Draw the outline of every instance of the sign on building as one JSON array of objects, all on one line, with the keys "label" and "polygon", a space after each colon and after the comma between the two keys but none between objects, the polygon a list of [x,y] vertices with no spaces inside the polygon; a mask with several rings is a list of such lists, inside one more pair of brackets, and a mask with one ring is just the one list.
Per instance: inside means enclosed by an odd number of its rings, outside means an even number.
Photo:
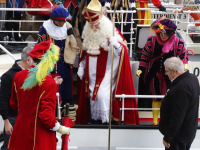
[{"label": "sign on building", "polygon": [[[178,21],[177,22],[177,29],[179,29],[183,28],[183,30],[186,30],[187,28],[187,23],[183,23],[179,22],[179,21],[185,22],[187,22],[188,16],[187,14],[182,13],[178,13],[177,15],[177,19],[180,20]],[[174,20],[175,24],[176,23],[175,18],[176,20],[176,13],[170,14],[169,13],[163,14],[154,14],[152,11],[152,17],[153,19],[157,19],[164,16],[169,19]]]}]

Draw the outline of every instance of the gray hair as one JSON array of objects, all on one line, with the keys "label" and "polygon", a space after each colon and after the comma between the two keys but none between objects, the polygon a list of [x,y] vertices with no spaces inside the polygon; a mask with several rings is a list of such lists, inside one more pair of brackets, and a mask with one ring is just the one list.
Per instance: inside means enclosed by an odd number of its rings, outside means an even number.
[{"label": "gray hair", "polygon": [[25,47],[22,51],[21,56],[21,60],[24,61],[28,58],[32,58],[27,54],[34,48],[32,47]]},{"label": "gray hair", "polygon": [[184,71],[184,65],[182,61],[183,60],[179,60],[181,59],[177,57],[173,57],[166,59],[164,63],[165,66],[170,70],[175,70],[179,73],[182,73],[180,72]]}]

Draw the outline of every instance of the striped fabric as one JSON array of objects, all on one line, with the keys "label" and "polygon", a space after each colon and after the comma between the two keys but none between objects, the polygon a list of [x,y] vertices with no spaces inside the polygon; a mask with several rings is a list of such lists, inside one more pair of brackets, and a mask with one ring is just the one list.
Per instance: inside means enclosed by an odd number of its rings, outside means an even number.
[{"label": "striped fabric", "polygon": [[[150,10],[137,10],[137,18],[140,19],[152,19],[152,16]],[[148,5],[148,1],[147,3],[145,2],[136,2],[136,8],[149,8]],[[138,24],[151,24],[151,20],[138,20]]]}]

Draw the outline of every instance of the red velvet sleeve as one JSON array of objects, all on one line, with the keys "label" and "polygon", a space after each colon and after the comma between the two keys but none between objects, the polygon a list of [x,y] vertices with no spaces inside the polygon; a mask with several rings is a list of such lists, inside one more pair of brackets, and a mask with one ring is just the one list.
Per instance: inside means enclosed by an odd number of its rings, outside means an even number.
[{"label": "red velvet sleeve", "polygon": [[[57,86],[55,82],[51,81],[50,82],[51,83],[46,84],[46,87],[41,96],[40,105],[39,113],[39,117],[44,124],[47,128],[52,129],[54,126],[55,128],[55,123],[57,122],[55,114],[56,106],[56,98]],[[47,82],[49,82],[50,81],[48,79]]]},{"label": "red velvet sleeve", "polygon": [[162,6],[161,5],[161,4],[160,0],[152,0],[153,5],[156,7]]}]

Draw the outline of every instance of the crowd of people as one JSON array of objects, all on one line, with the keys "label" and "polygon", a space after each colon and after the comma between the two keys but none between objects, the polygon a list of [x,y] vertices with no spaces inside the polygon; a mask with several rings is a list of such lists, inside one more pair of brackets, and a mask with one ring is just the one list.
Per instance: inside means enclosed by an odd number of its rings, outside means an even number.
[{"label": "crowd of people", "polygon": [[[9,50],[11,51],[15,46],[15,48],[18,47],[23,48],[27,46],[28,45],[27,43],[23,43],[24,41],[20,35],[19,33],[20,29],[20,25],[19,20],[21,20],[21,15],[26,12],[22,11],[9,11],[1,10],[0,13],[0,19],[2,20],[0,23],[0,30],[3,31],[10,31],[8,32],[0,32],[0,41],[5,41],[4,43],[0,43],[4,46]],[[4,0],[0,1],[0,8],[24,8],[25,6],[25,1],[21,0],[13,0],[15,1],[9,0]],[[5,44],[7,40],[8,42],[9,43]],[[3,21],[5,20],[10,20],[8,21]],[[16,21],[17,20],[19,21]],[[15,32],[12,32],[13,31]]]},{"label": "crowd of people", "polygon": [[[59,93],[59,98],[62,103],[72,103],[74,95],[73,74],[73,65],[79,49],[73,29],[71,25],[67,20],[69,13],[64,7],[55,7],[50,14],[50,18],[44,22],[38,33],[38,37],[37,44],[33,47],[27,47],[22,50],[21,60],[16,60],[13,66],[5,73],[1,77],[0,102],[0,113],[4,121],[4,143],[0,150],[6,150],[49,149],[56,150],[56,131],[62,134],[69,134],[71,129],[60,124],[56,117],[56,107],[61,104],[57,100],[56,93]],[[82,14],[86,21],[82,33],[82,47],[79,60],[77,75],[77,101],[78,109],[76,114],[76,108],[73,117],[77,117],[76,124],[99,124],[108,125],[111,114],[112,124],[119,124],[121,117],[120,108],[137,108],[133,110],[126,110],[124,113],[124,124],[135,125],[140,125],[136,98],[130,98],[124,101],[124,105],[115,95],[135,95],[135,90],[130,62],[128,52],[127,41],[119,30],[106,15],[100,1],[96,0],[91,0],[86,7],[83,8]],[[148,37],[147,41],[142,51],[139,67],[135,75],[143,79],[145,84],[151,85],[150,88],[151,95],[166,95],[163,99],[153,99],[152,104],[152,108],[160,108],[160,110],[153,110],[153,121],[152,125],[159,125],[160,132],[164,135],[163,142],[166,150],[189,150],[196,134],[198,123],[199,93],[199,83],[197,77],[191,74],[186,68],[189,56],[182,39],[176,37],[176,31],[177,27],[175,23],[169,19],[162,17],[153,22],[150,27],[155,32],[155,36]],[[166,10],[158,1],[155,5],[162,11]],[[114,7],[110,0],[104,3],[108,8],[108,2]],[[15,40],[20,40],[17,34],[14,34]],[[143,3],[136,1],[136,6]],[[160,112],[160,121],[158,124],[158,116]],[[64,3],[56,1],[57,4]],[[0,24],[1,29],[4,25]]]}]

